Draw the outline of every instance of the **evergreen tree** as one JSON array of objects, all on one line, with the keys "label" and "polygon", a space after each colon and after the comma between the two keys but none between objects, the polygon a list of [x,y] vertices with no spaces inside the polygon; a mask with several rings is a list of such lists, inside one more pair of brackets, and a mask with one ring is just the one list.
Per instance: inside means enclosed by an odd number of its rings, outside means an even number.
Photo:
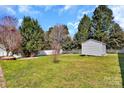
[{"label": "evergreen tree", "polygon": [[50,27],[48,31],[45,32],[44,38],[45,42],[43,43],[45,44],[44,47],[45,45],[44,49],[49,50],[51,49],[50,40],[50,34],[53,29],[53,27]]},{"label": "evergreen tree", "polygon": [[110,33],[109,34],[109,41],[107,43],[107,48],[116,49],[120,49],[124,47],[124,32],[120,26],[118,25],[120,24],[114,23],[112,27],[112,29]]},{"label": "evergreen tree", "polygon": [[80,22],[78,26],[78,32],[75,34],[74,39],[75,43],[78,49],[79,48],[80,50],[81,46],[81,43],[85,41],[89,38],[89,34],[91,33],[89,33],[91,25],[91,21],[89,17],[86,15],[84,15]]},{"label": "evergreen tree", "polygon": [[93,13],[92,20],[92,26],[93,30],[92,28],[93,38],[100,41],[104,42],[107,40],[105,38],[109,37],[107,36],[109,33],[111,28],[112,28],[111,24],[113,23],[113,15],[112,10],[107,7],[108,6],[103,5],[99,5],[95,10]]},{"label": "evergreen tree", "polygon": [[70,36],[67,36],[65,40],[64,38],[64,43],[62,45],[62,49],[65,50],[72,50],[73,48],[73,42]]},{"label": "evergreen tree", "polygon": [[22,36],[22,49],[25,56],[34,56],[37,51],[43,49],[44,45],[44,33],[42,29],[38,23],[38,21],[31,18],[27,16],[28,17],[24,17],[23,20],[23,21],[19,29],[20,29],[20,32]]},{"label": "evergreen tree", "polygon": [[94,36],[91,36],[95,39],[103,42],[106,43],[107,48],[117,49],[122,48],[124,43],[123,44],[124,38],[123,40],[124,34],[122,33],[124,33],[119,25],[120,24],[118,24],[112,20],[114,19],[112,10],[108,8],[108,7],[104,5],[99,5],[101,6],[98,6],[95,10],[93,14],[92,21],[92,25],[91,29],[92,28],[91,32],[93,33],[92,35]]},{"label": "evergreen tree", "polygon": [[69,33],[67,25],[63,25],[64,29],[66,29],[64,32],[65,35],[69,35]]}]

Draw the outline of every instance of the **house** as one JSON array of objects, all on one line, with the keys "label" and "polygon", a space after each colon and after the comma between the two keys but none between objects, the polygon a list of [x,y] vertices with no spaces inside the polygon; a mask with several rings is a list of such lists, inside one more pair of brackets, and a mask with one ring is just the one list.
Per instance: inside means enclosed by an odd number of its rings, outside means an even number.
[{"label": "house", "polygon": [[7,54],[3,45],[1,43],[0,45],[0,56],[5,56]]},{"label": "house", "polygon": [[[42,51],[38,51],[38,56],[43,55],[52,55],[54,50],[40,50]],[[7,54],[7,53],[3,45],[1,43],[0,45],[0,58],[2,56],[6,56]],[[15,54],[13,56],[17,58],[18,58],[22,57],[21,53],[17,54],[19,55]],[[60,51],[60,54],[62,54],[63,50],[62,52],[62,48]],[[8,54],[11,55],[11,53]]]},{"label": "house", "polygon": [[103,43],[99,41],[91,39],[87,40],[86,42],[82,43],[82,49],[81,54],[84,55],[89,55],[98,56],[102,56],[106,54],[106,44]]},{"label": "house", "polygon": [[[0,44],[0,57],[8,55],[7,54],[7,53],[4,47],[4,45]],[[17,54],[12,55],[17,58],[19,58],[23,56],[20,54],[17,55]],[[11,55],[11,53],[8,54]]]}]

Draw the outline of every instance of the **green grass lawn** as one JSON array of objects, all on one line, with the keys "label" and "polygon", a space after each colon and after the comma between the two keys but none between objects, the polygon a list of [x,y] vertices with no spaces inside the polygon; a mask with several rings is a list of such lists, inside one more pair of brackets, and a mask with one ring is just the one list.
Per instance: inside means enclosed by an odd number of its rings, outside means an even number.
[{"label": "green grass lawn", "polygon": [[[71,55],[61,55],[59,58],[60,62],[58,63],[53,63],[52,60],[52,56],[41,56],[37,58],[33,59],[24,59],[12,61],[1,61],[0,59],[0,64],[3,69],[6,81],[7,81],[7,87],[34,87],[40,88],[38,87],[53,88],[62,88],[73,87],[71,88],[78,87],[92,87],[103,87],[107,88],[112,87],[123,87],[122,82],[123,84],[123,80],[121,74],[121,70],[124,70],[124,69],[120,69],[120,66],[119,61],[124,62],[124,55],[112,54],[106,55],[108,56],[100,57],[86,56],[82,56],[74,54],[73,55],[69,54]],[[122,66],[124,67],[124,63]],[[120,57],[121,59],[121,60],[119,59]]]}]

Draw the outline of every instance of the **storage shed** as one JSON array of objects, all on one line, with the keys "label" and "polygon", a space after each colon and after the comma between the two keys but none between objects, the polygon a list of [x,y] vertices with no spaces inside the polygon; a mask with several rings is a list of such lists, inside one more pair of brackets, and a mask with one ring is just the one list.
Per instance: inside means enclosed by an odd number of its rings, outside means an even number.
[{"label": "storage shed", "polygon": [[99,41],[92,39],[87,40],[86,42],[82,43],[82,50],[81,54],[83,55],[87,55],[100,56],[104,56],[106,53],[106,44]]}]

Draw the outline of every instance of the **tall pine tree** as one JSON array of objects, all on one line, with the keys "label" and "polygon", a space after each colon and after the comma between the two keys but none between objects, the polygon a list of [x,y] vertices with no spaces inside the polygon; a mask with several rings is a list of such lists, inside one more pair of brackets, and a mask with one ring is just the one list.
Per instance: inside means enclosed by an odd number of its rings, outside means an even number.
[{"label": "tall pine tree", "polygon": [[34,56],[37,51],[43,49],[44,45],[44,32],[38,23],[38,21],[33,19],[28,16],[26,17],[25,18],[24,16],[23,21],[19,29],[20,29],[20,32],[22,36],[22,49],[25,56]]},{"label": "tall pine tree", "polygon": [[114,49],[120,49],[124,47],[124,32],[120,26],[118,25],[120,24],[114,23],[113,23],[111,32],[109,34],[109,41],[107,43],[107,48]]},{"label": "tall pine tree", "polygon": [[81,46],[81,43],[85,41],[89,38],[89,33],[91,25],[91,21],[89,17],[86,15],[84,15],[80,22],[78,26],[78,31],[75,35],[74,37],[74,41],[78,49],[79,48],[80,50]]},{"label": "tall pine tree", "polygon": [[112,27],[112,25],[111,25],[113,21],[113,15],[112,10],[107,7],[108,6],[103,5],[99,5],[95,10],[93,13],[92,20],[92,26],[93,30],[92,28],[93,38],[103,42],[106,42],[106,40],[108,36],[107,35],[109,34],[110,30]]},{"label": "tall pine tree", "polygon": [[124,38],[123,40],[124,34],[122,33],[124,33],[119,25],[118,23],[117,25],[116,21],[115,23],[113,19],[114,19],[112,10],[107,7],[108,6],[103,5],[99,5],[95,10],[93,13],[92,20],[92,25],[91,29],[92,28],[91,32],[93,33],[92,35],[94,36],[91,36],[95,39],[103,42],[106,43],[107,47],[107,48],[118,49],[124,47],[123,44]]}]

